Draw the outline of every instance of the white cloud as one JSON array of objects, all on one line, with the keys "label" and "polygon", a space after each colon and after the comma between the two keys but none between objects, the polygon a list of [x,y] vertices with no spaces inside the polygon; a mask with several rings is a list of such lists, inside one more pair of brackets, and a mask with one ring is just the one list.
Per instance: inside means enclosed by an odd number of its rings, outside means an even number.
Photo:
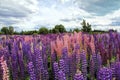
[{"label": "white cloud", "polygon": [[[107,3],[104,3],[101,7],[100,5],[105,1],[95,0],[90,1],[84,0],[85,1],[77,0],[18,0],[3,0],[2,2],[1,0],[0,11],[0,26],[6,25],[7,26],[11,25],[17,27],[22,30],[30,30],[35,29],[36,25],[37,27],[40,26],[53,27],[57,24],[61,24],[65,25],[66,28],[70,28],[81,27],[80,23],[81,23],[83,19],[84,19],[91,24],[92,24],[94,29],[111,29],[109,28],[119,29],[119,25],[116,27],[113,26],[112,23],[120,23],[116,21],[118,21],[120,17],[119,12],[120,14],[120,9],[118,9],[118,5],[117,1],[115,2],[113,2],[113,4],[117,3],[116,5],[116,9],[115,6],[112,10],[111,5],[109,9],[109,4],[112,4],[111,3],[110,1],[108,5]],[[106,7],[108,8],[105,8],[105,4],[106,4]],[[106,26],[110,26],[111,27],[106,27]],[[108,11],[105,10],[108,9]],[[111,11],[110,9],[111,8]],[[98,9],[100,10],[97,10]],[[102,9],[104,10],[101,10]]]},{"label": "white cloud", "polygon": [[[38,6],[38,1],[36,0],[19,0],[21,1],[15,0],[4,0],[0,2],[0,24],[3,25],[9,26],[10,25],[16,25],[17,27],[17,23],[19,25],[21,23],[25,22],[26,23],[27,19],[31,17],[33,15],[37,13],[39,9]],[[22,24],[25,25],[26,25],[26,24]]]}]

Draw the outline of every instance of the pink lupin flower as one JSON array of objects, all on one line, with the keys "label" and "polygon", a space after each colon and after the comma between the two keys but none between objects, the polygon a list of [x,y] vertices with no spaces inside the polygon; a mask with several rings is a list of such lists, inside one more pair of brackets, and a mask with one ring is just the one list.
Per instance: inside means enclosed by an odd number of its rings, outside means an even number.
[{"label": "pink lupin flower", "polygon": [[3,78],[1,79],[5,80],[9,80],[9,72],[6,61],[5,62],[4,57],[3,55],[0,59],[1,66],[3,71]]},{"label": "pink lupin flower", "polygon": [[90,46],[92,50],[92,53],[95,53],[95,49],[94,38],[92,34],[91,39]]},{"label": "pink lupin flower", "polygon": [[58,56],[62,56],[61,55],[62,52],[61,52],[64,45],[63,46],[63,42],[60,38],[59,40],[59,37],[57,37],[56,42],[56,46],[55,47],[57,48],[55,48],[58,55]]},{"label": "pink lupin flower", "polygon": [[54,41],[51,41],[51,55],[54,51],[56,47],[55,44],[55,42]]}]

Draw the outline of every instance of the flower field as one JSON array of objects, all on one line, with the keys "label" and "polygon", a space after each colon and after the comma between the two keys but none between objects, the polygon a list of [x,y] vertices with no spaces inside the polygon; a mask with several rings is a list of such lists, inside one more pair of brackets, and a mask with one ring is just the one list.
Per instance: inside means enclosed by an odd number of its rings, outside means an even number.
[{"label": "flower field", "polygon": [[120,33],[110,31],[109,33],[97,34],[90,34],[81,32],[77,33],[76,32],[72,33],[55,34],[39,35],[32,35],[28,36],[24,35],[19,35],[9,36],[5,38],[7,39],[1,39],[0,42],[0,80],[120,80]]}]

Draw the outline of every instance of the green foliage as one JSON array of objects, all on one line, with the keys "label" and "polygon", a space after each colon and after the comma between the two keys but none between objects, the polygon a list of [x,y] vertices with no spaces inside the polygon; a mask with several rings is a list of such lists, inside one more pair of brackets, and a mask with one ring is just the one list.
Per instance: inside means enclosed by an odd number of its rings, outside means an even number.
[{"label": "green foliage", "polygon": [[14,32],[14,28],[11,26],[9,26],[8,31],[9,29],[9,33],[11,36]]},{"label": "green foliage", "polygon": [[[51,29],[45,28],[47,27],[41,27],[39,30],[25,31],[18,32],[14,31],[14,27],[11,26],[7,27],[2,27],[0,34],[8,34],[13,35],[11,34],[20,35],[33,35],[42,34],[55,33],[55,34],[58,33],[62,33],[67,32],[66,29],[62,24],[58,24],[60,25],[55,25],[55,27]],[[67,31],[70,33],[75,32],[73,31],[80,32],[78,31],[88,32],[90,34],[94,34],[103,33],[110,32],[108,31],[96,30],[92,31],[91,26],[91,25],[84,20],[83,21],[81,24],[82,25],[82,29],[76,28],[72,29],[74,30],[70,29],[70,31]],[[116,30],[110,30],[110,31],[117,32]]]},{"label": "green foliage", "polygon": [[1,32],[4,34],[9,34],[9,30],[8,27],[2,27]]},{"label": "green foliage", "polygon": [[59,30],[54,28],[52,29],[52,33],[59,33]]},{"label": "green foliage", "polygon": [[69,31],[69,33],[72,33],[73,32],[71,28]]},{"label": "green foliage", "polygon": [[88,22],[87,24],[85,20],[83,20],[82,24],[81,22],[82,27],[82,31],[85,32],[91,32],[92,31],[91,26]]},{"label": "green foliage", "polygon": [[18,35],[21,33],[15,31],[13,34]]},{"label": "green foliage", "polygon": [[0,32],[1,35],[3,33],[1,32]]},{"label": "green foliage", "polygon": [[108,31],[98,30],[94,30],[88,33],[93,34],[97,34],[108,33]]},{"label": "green foliage", "polygon": [[37,35],[39,33],[33,33],[33,35]]},{"label": "green foliage", "polygon": [[8,34],[12,35],[14,32],[14,28],[11,26],[7,27],[2,27],[1,31],[3,35],[4,34]]},{"label": "green foliage", "polygon": [[79,28],[76,28],[72,31],[79,32],[80,31]]},{"label": "green foliage", "polygon": [[20,35],[24,35],[24,31],[22,31],[21,30]]},{"label": "green foliage", "polygon": [[39,34],[48,34],[49,30],[45,27],[41,27],[39,30]]},{"label": "green foliage", "polygon": [[65,27],[61,24],[60,25],[56,25],[54,29],[53,27],[53,33],[62,33],[66,32],[66,31]]},{"label": "green foliage", "polygon": [[31,35],[35,33],[38,33],[38,31],[34,30],[32,31],[21,31],[20,34],[23,35]]},{"label": "green foliage", "polygon": [[47,32],[52,33],[52,29],[51,29]]},{"label": "green foliage", "polygon": [[37,33],[34,33],[32,34],[34,38],[35,37],[39,34]]}]

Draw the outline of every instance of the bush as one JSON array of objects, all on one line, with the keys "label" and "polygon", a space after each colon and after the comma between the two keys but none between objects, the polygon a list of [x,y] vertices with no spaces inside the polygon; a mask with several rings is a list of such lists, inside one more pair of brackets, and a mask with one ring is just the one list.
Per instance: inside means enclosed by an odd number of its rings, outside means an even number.
[{"label": "bush", "polygon": [[39,34],[48,34],[49,32],[49,30],[45,27],[41,27],[39,30]]}]

